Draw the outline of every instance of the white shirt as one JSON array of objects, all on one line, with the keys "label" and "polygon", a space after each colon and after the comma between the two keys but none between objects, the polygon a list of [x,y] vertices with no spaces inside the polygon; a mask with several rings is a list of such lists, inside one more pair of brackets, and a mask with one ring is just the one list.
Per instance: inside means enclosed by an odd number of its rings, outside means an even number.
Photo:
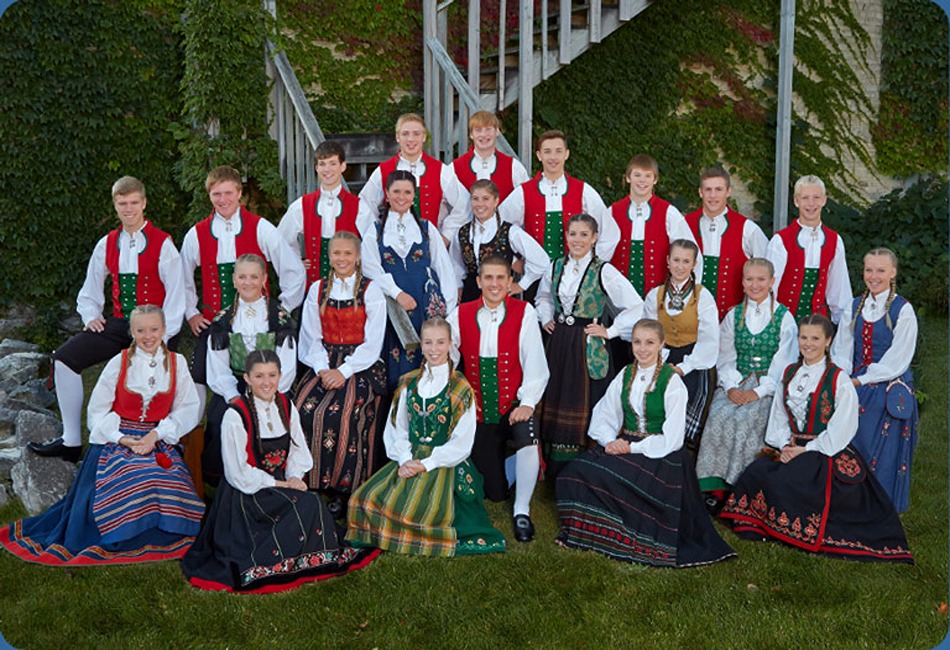
[{"label": "white shirt", "polygon": [[[652,216],[652,209],[648,200],[638,204],[631,196],[631,200],[627,215],[631,222],[631,241],[644,241],[646,224]],[[671,204],[667,207],[666,218],[666,228],[667,236],[670,242],[680,239],[685,239],[697,243],[693,233],[681,212]],[[695,273],[697,278],[702,278],[702,255],[699,255],[696,260]],[[604,220],[608,219],[616,225],[612,215],[612,208],[605,208]],[[604,259],[612,259],[608,257]]]},{"label": "white shirt", "polygon": [[[247,303],[238,296],[239,305],[233,321],[231,331],[241,335],[248,353],[256,350],[257,334],[269,332],[268,309],[268,299],[263,297],[252,303]],[[237,379],[230,365],[230,352],[227,347],[216,351],[209,343],[206,356],[207,378],[207,385],[216,394],[220,395],[228,402],[239,396]],[[297,352],[294,337],[288,336],[275,350],[280,360],[281,374],[278,387],[281,392],[288,392],[292,387],[296,374]]]},{"label": "white shirt", "polygon": [[[669,379],[664,395],[665,416],[661,434],[649,435],[641,440],[630,443],[630,453],[638,453],[653,459],[664,457],[682,447],[685,435],[686,408],[688,397],[685,385],[680,377],[674,373]],[[603,398],[598,401],[593,410],[589,427],[588,435],[603,447],[618,438],[624,423],[622,397],[625,372],[621,371],[611,382]],[[642,417],[644,413],[644,398],[646,390],[652,382],[655,369],[654,365],[646,368],[639,368],[631,386],[629,402],[635,413]]]},{"label": "white shirt", "polygon": [[[477,180],[482,180],[486,179],[490,180],[495,171],[497,164],[497,157],[495,151],[486,158],[482,158],[473,148],[473,155],[470,161],[469,165]],[[512,164],[511,175],[512,187],[516,188],[521,184],[529,180],[530,176],[526,169],[517,157],[512,157]]]},{"label": "white shirt", "polygon": [[[304,253],[301,249],[301,238],[304,232],[303,205],[303,197],[294,201],[288,208],[277,227],[278,231],[294,252],[300,258],[304,258]],[[336,233],[336,221],[343,209],[342,203],[338,198],[342,188],[342,184],[331,190],[321,188],[320,197],[317,203],[317,211],[321,219],[321,237],[329,239]],[[356,226],[363,241],[361,245],[361,256],[364,268],[364,272],[368,277],[372,277],[367,271],[366,266],[365,245],[365,231],[373,229],[377,217],[364,201],[360,200],[356,221]]]},{"label": "white shirt", "polygon": [[[262,217],[258,223],[256,235],[258,246],[277,271],[281,293],[278,300],[290,311],[301,305],[304,295],[306,273],[300,258],[282,237],[275,226]],[[197,232],[194,226],[186,233],[182,246],[181,258],[184,270],[185,316],[188,320],[201,312],[198,307],[199,302],[194,277],[195,269],[199,267],[201,262]],[[236,260],[235,238],[242,230],[241,208],[227,220],[217,213],[213,215],[210,228],[212,234],[217,240],[217,264],[232,263]]]},{"label": "white shirt", "polygon": [[[888,382],[901,376],[907,371],[915,354],[918,331],[918,322],[912,305],[908,302],[899,310],[896,322],[892,322],[893,338],[891,345],[878,362],[870,364],[863,375],[858,378],[862,385],[881,382]],[[854,322],[850,306],[842,319],[831,349],[833,361],[848,374],[854,373],[854,337],[861,337],[861,332],[853,332]],[[862,315],[866,322],[877,323],[886,317],[884,308],[888,295],[888,291],[884,291],[875,296],[869,296],[866,301],[862,310]],[[875,327],[887,327],[885,320]]]},{"label": "white shirt", "polygon": [[[525,312],[519,333],[519,359],[522,370],[522,382],[516,394],[520,405],[535,408],[542,398],[550,376],[543,345],[540,328],[534,308],[529,303],[525,308]],[[504,301],[494,310],[489,310],[483,302],[476,315],[480,333],[479,342],[479,356],[486,358],[498,358],[498,332],[506,314],[506,309]],[[459,349],[461,342],[458,309],[448,315],[447,320],[452,327],[453,337],[452,359],[456,361],[461,358]]]},{"label": "white shirt", "polygon": [[[582,198],[582,211],[592,216],[598,224],[598,238],[595,249],[599,258],[609,261],[620,239],[620,230],[610,215],[600,195],[588,183],[583,183]],[[545,212],[562,212],[562,197],[567,191],[567,179],[563,174],[553,183],[543,173],[537,186],[545,199]],[[514,188],[510,195],[499,205],[498,210],[501,218],[524,228],[525,218],[524,184]],[[534,183],[533,179],[528,180]]]},{"label": "white shirt", "polygon": [[[469,193],[456,177],[453,165],[439,162],[440,168],[439,180],[443,195],[438,217],[438,229],[449,241],[461,225],[471,219],[470,200]],[[377,166],[360,192],[359,197],[372,210],[383,204],[384,194],[381,169]],[[409,171],[415,176],[418,191],[420,180],[426,171],[424,162],[421,157],[416,163],[411,163],[400,155],[395,169]]]},{"label": "white shirt", "polygon": [[[683,361],[677,365],[685,375],[694,370],[706,370],[715,366],[719,350],[719,326],[718,311],[713,295],[703,286],[697,304],[698,320],[697,338],[692,352],[684,357]],[[658,311],[658,295],[659,287],[655,287],[648,293],[644,303],[643,318],[657,319]],[[670,316],[677,316],[682,310],[671,307],[671,294],[667,292],[665,298],[665,309]],[[677,284],[671,281],[672,286],[679,291],[686,283]],[[685,298],[686,303],[692,299],[692,291]],[[668,354],[668,349],[664,347],[664,359]]]},{"label": "white shirt", "polygon": [[[633,327],[643,314],[643,302],[639,295],[625,276],[607,261],[601,267],[601,283],[609,299],[617,309],[621,310],[607,330],[609,339],[619,337],[624,340],[630,341]],[[592,259],[592,253],[588,252],[583,258],[577,260],[573,258],[565,265],[558,290],[559,301],[565,314],[570,313],[568,306],[572,310],[582,280],[588,265]],[[542,277],[535,303],[540,323],[545,324],[553,320],[555,316],[555,306],[553,292],[553,262]]]},{"label": "white shirt", "polygon": [[[855,389],[846,372],[840,372],[836,384],[835,408],[825,431],[805,445],[806,451],[816,451],[831,457],[846,447],[857,431],[859,402]],[[826,360],[822,360],[811,366],[804,364],[791,379],[788,401],[789,406],[796,419],[800,431],[804,431],[808,398],[816,389],[826,367]],[[781,390],[776,395],[771,408],[765,439],[768,445],[780,449],[790,442],[791,434]]]},{"label": "white shirt", "polygon": [[[264,488],[277,486],[273,476],[263,470],[248,464],[247,444],[249,434],[246,430],[242,418],[234,409],[227,408],[222,420],[222,456],[225,478],[232,487],[246,494],[253,494]],[[286,479],[297,478],[301,479],[313,466],[313,460],[302,430],[297,409],[290,404],[290,431],[291,441],[289,445],[285,475]],[[262,440],[280,437],[287,432],[281,420],[276,402],[270,402],[270,421],[273,427],[273,432],[267,428],[266,411],[268,404],[254,395],[255,408],[257,416],[259,434]]]},{"label": "white shirt", "polygon": [[[798,330],[795,320],[790,311],[786,311],[780,323],[780,336],[778,349],[771,360],[763,359],[759,370],[765,370],[765,363],[768,362],[767,373],[759,375],[759,385],[752,390],[761,398],[773,395],[780,386],[785,369],[797,360],[798,350],[797,336]],[[716,365],[718,373],[718,384],[726,391],[737,387],[744,379],[737,367],[737,352],[735,344],[735,318],[736,310],[742,310],[742,303],[729,310],[720,325],[719,353]],[[750,300],[745,309],[743,318],[745,327],[755,336],[767,328],[772,318],[772,309],[770,300],[767,296],[760,304]]]},{"label": "white shirt", "polygon": [[[444,467],[453,467],[469,457],[474,441],[477,419],[475,403],[473,399],[468,409],[461,415],[455,428],[450,433],[449,439],[445,444],[435,447],[428,458],[420,459],[427,471]],[[394,425],[391,416],[387,418],[383,438],[388,457],[400,466],[412,459],[411,444],[409,440],[408,421],[407,391],[403,390],[400,395],[398,402],[393,404],[392,409],[396,409],[396,421]],[[447,362],[440,366],[429,368],[422,372],[417,387],[417,392],[424,400],[437,396],[447,384],[451,364]]]},{"label": "white shirt", "polygon": [[[703,213],[699,220],[699,226],[702,243],[701,249],[704,256],[719,257],[722,237],[728,228],[735,227],[734,223],[729,223],[726,217],[727,211],[723,210],[721,214],[711,217]],[[747,257],[765,257],[769,241],[759,226],[750,219],[746,218],[743,226],[742,237],[742,249]]]},{"label": "white shirt", "polygon": [[[422,225],[428,229],[428,249],[431,266],[438,277],[442,293],[447,305],[447,313],[456,308],[459,286],[451,260],[437,228],[430,222],[421,219]],[[413,244],[422,243],[422,234],[414,217],[409,213],[402,215],[390,211],[382,234],[384,246],[390,246],[403,261],[407,258]],[[373,280],[377,281],[384,294],[395,299],[402,290],[397,284],[395,278],[389,273],[383,272],[375,278],[370,275],[370,268],[377,268],[384,271],[377,241],[376,229],[369,229],[364,240],[365,260],[369,262],[364,268],[364,273]]]},{"label": "white shirt", "polygon": [[[828,272],[826,290],[826,300],[831,312],[831,320],[837,324],[849,307],[853,295],[847,269],[843,239],[840,234],[837,238],[836,250]],[[825,238],[820,223],[814,229],[803,225],[798,235],[797,241],[805,251],[805,268],[819,268],[822,248]],[[776,292],[780,286],[786,267],[788,255],[780,234],[774,234],[769,243],[766,256],[773,264]],[[789,309],[795,310],[798,305],[789,305]]]},{"label": "white shirt", "polygon": [[[387,318],[385,297],[376,282],[370,282],[365,290],[364,299],[366,318],[363,330],[363,340],[352,353],[346,356],[342,364],[336,368],[347,378],[370,367],[380,359]],[[330,368],[328,354],[323,344],[322,322],[320,316],[320,291],[325,279],[312,284],[302,310],[300,336],[300,361],[317,372]],[[355,274],[343,280],[335,276],[329,297],[334,300],[353,300],[354,294]]]},{"label": "white shirt", "polygon": [[[162,306],[166,323],[166,332],[164,338],[166,342],[180,331],[185,311],[185,292],[181,258],[171,238],[169,236],[163,243],[159,254],[158,273],[165,290],[165,296]],[[77,310],[84,324],[104,317],[103,311],[105,307],[105,279],[110,275],[105,260],[108,235],[98,240],[88,264],[86,277],[77,297]],[[146,221],[140,230],[131,235],[123,229],[119,233],[118,239],[119,255],[119,273],[138,273],[138,256],[146,247],[146,237],[141,231],[145,226]]]},{"label": "white shirt", "polygon": [[[522,288],[526,290],[543,275],[550,263],[547,255],[541,245],[518,225],[512,224],[509,230],[509,240],[512,250],[524,259],[525,263],[524,273],[519,283]],[[499,224],[497,218],[490,218],[483,222],[472,220],[471,237],[476,259],[479,259],[479,253],[481,246],[492,241],[497,233]],[[456,272],[456,278],[465,279],[468,274],[463,258],[457,231],[450,244],[449,252]]]},{"label": "white shirt", "polygon": [[[121,418],[113,409],[122,361],[121,353],[111,359],[104,368],[90,396],[87,413],[87,423],[90,433],[89,444],[118,443],[122,436],[119,430]],[[188,368],[188,362],[180,355],[173,353],[176,358],[176,388],[170,413],[157,424],[158,439],[170,445],[177,444],[180,438],[191,431],[200,421],[198,394]],[[126,376],[126,387],[129,391],[142,395],[145,406],[159,393],[167,392],[170,385],[170,372],[164,369],[165,354],[160,347],[153,357],[138,347],[130,360]]]}]

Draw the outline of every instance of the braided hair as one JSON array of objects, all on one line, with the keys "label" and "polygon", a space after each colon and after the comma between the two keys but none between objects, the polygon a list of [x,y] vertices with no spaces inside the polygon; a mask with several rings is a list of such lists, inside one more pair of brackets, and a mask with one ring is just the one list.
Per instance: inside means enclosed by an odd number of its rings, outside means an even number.
[{"label": "braided hair", "polygon": [[[813,313],[803,318],[799,323],[799,332],[803,326],[817,326],[821,328],[825,337],[829,343],[825,348],[824,353],[826,360],[829,365],[832,363],[830,351],[830,343],[834,336],[835,330],[834,326],[828,318],[821,314]],[[803,363],[803,355],[799,351],[799,364]]]},{"label": "braided hair", "polygon": [[[159,314],[163,329],[167,326],[164,313],[161,307],[153,304],[143,304],[135,307],[130,313],[129,319],[130,329],[135,319],[139,316],[153,314]],[[164,355],[163,364],[163,369],[167,372],[169,368],[169,351],[163,339],[159,345],[162,350]],[[130,364],[137,349],[137,343],[134,339],[129,347],[128,358]]]},{"label": "braided hair", "polygon": [[[357,299],[363,276],[360,255],[361,239],[356,235],[348,231],[338,231],[330,238],[328,246],[331,251],[335,242],[348,242],[354,247],[357,254],[353,293],[354,304],[352,309],[357,310]],[[331,266],[328,277],[324,280],[325,284],[322,288],[324,294],[320,304],[319,313],[323,314],[328,303],[332,287],[333,279],[337,277],[335,271]]]},{"label": "braided hair", "polygon": [[[892,302],[897,295],[896,290],[896,277],[890,279],[889,288],[889,293],[884,306],[885,321],[888,328],[893,331],[893,324],[889,313]],[[867,252],[863,259],[866,261],[868,257],[875,256],[882,256],[888,258],[897,271],[898,265],[898,259],[895,253],[890,249],[883,247],[877,247]],[[866,301],[870,294],[869,288],[865,288],[862,294],[858,305],[852,317],[851,327],[853,332],[857,316],[861,314]]]},{"label": "braided hair", "polygon": [[[653,375],[645,393],[653,392],[664,364],[662,357],[662,344],[665,340],[665,332],[662,324],[658,320],[646,318],[642,318],[634,325],[632,330],[631,339],[637,330],[646,330],[655,333],[658,337],[661,343],[660,348],[657,353],[657,358]],[[639,368],[639,362],[634,354],[633,364],[633,376],[635,376]]]},{"label": "braided hair", "polygon": [[[275,351],[267,349],[257,349],[247,354],[245,361],[245,376],[249,376],[254,367],[261,364],[275,364],[280,371],[281,367],[280,359]],[[258,423],[258,416],[252,388],[248,382],[245,393],[245,401],[251,416],[251,430],[247,433],[252,436],[252,441],[259,454],[263,454]],[[275,400],[279,418],[285,429],[289,434],[290,430],[289,416],[279,402]],[[295,444],[291,435],[291,443]]]},{"label": "braided hair", "polygon": [[[427,329],[438,328],[442,328],[448,333],[450,341],[452,337],[452,328],[450,323],[444,318],[440,316],[433,316],[424,321],[420,329],[420,338]],[[431,378],[431,368],[428,368],[427,360],[423,354],[420,366],[420,375],[428,370],[430,376]]]}]

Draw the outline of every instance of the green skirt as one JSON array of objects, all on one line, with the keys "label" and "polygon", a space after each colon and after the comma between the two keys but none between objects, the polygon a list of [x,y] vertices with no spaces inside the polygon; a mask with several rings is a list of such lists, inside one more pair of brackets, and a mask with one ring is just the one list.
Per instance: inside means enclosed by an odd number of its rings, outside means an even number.
[{"label": "green skirt", "polygon": [[390,462],[357,489],[349,499],[347,540],[355,546],[372,546],[400,554],[449,557],[459,555],[501,552],[505,550],[505,538],[490,522],[483,504],[483,479],[470,461],[466,460],[453,468],[439,468],[404,480],[398,476],[398,463]]}]

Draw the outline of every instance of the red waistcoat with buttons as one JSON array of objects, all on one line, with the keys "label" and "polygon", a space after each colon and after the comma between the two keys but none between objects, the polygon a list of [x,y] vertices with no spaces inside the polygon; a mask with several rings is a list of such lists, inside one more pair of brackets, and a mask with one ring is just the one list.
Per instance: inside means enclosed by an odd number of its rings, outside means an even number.
[{"label": "red waistcoat with buttons", "polygon": [[[524,215],[524,230],[544,247],[544,242],[546,223],[546,197],[540,190],[540,183],[543,177],[540,172],[530,180],[521,185],[523,193],[525,210]],[[562,197],[562,227],[565,251],[567,248],[567,224],[572,215],[583,213],[583,198],[584,182],[564,174],[567,184],[567,190]]]},{"label": "red waistcoat with buttons", "polygon": [[[499,414],[504,415],[512,408],[517,400],[517,392],[522,383],[523,373],[519,353],[520,334],[527,303],[508,296],[505,300],[505,315],[497,333],[497,381],[499,392]],[[477,319],[478,310],[483,306],[483,299],[479,299],[458,305],[458,313],[460,345],[459,349],[462,359],[463,373],[473,388],[476,399],[477,420],[481,423],[483,407],[480,370],[480,342],[481,334]]]},{"label": "red waistcoat with buttons", "polygon": [[[728,222],[727,228],[720,241],[718,272],[715,295],[720,321],[730,309],[741,302],[744,296],[742,285],[742,269],[748,258],[743,248],[743,233],[747,218],[727,206],[726,218]],[[685,218],[702,252],[703,244],[700,228],[700,221],[704,211],[700,209],[686,215]]]},{"label": "red waistcoat with buttons", "polygon": [[[667,259],[670,241],[667,231],[666,217],[670,203],[654,195],[648,201],[651,211],[651,217],[645,222],[644,235],[644,296],[653,288],[663,283],[668,275]],[[632,237],[632,223],[628,214],[632,199],[628,196],[611,206],[611,213],[620,230],[620,239],[610,263],[626,275],[629,275],[631,245]]]},{"label": "red waistcoat with buttons", "polygon": [[[314,282],[320,279],[320,264],[322,244],[322,219],[317,211],[321,190],[302,196],[303,229],[305,258],[311,261],[310,268],[306,269],[307,278],[306,285],[307,291]],[[347,231],[360,236],[356,223],[360,205],[359,198],[341,188],[338,197],[342,205],[342,210],[335,223],[335,231]]]},{"label": "red waistcoat with buttons", "polygon": [[[794,313],[799,302],[804,278],[805,264],[805,251],[798,241],[798,236],[803,227],[797,219],[791,224],[778,232],[788,257],[777,294],[777,301],[789,307]],[[820,255],[817,279],[811,305],[811,312],[829,316],[826,294],[827,283],[830,266],[835,256],[838,236],[836,232],[822,224],[821,229],[824,235],[824,242]]]},{"label": "red waistcoat with buttons", "polygon": [[[167,417],[171,410],[175,396],[176,380],[177,354],[167,352],[168,370],[170,376],[168,389],[164,392],[156,393],[149,404],[147,410],[143,413],[143,402],[142,395],[128,390],[127,385],[127,373],[130,362],[129,355],[129,348],[122,351],[121,367],[117,381],[113,406],[113,411],[123,419],[132,421],[156,423]],[[138,350],[136,354],[145,354]]]},{"label": "red waistcoat with buttons", "polygon": [[[496,166],[490,177],[497,187],[499,192],[499,201],[503,201],[514,189],[512,178],[513,161],[512,157],[496,150],[495,154]],[[471,164],[474,157],[474,149],[470,148],[466,153],[454,160],[453,164],[456,177],[468,191],[477,179],[475,172],[471,169]]]},{"label": "red waistcoat with buttons", "polygon": [[[159,265],[161,250],[165,241],[170,235],[153,226],[147,220],[141,231],[146,241],[146,247],[138,256],[138,267],[136,289],[136,305],[153,304],[162,307],[165,299],[165,288],[159,273]],[[111,293],[114,317],[127,318],[128,314],[123,314],[120,295],[121,289],[119,279],[119,249],[118,238],[122,228],[110,232],[107,236],[105,262],[112,281]]]},{"label": "red waistcoat with buttons", "polygon": [[[211,224],[214,212],[209,217],[199,222],[195,227],[198,241],[202,283],[202,315],[211,321],[223,309],[217,263],[218,241],[211,231]],[[259,245],[257,238],[257,228],[261,217],[241,208],[240,212],[241,224],[241,231],[235,238],[235,258],[245,254],[255,254],[267,260]],[[265,278],[264,294],[268,296],[268,286]]]},{"label": "red waistcoat with buttons", "polygon": [[[421,159],[425,166],[425,172],[419,179],[419,205],[422,218],[429,221],[438,228],[439,224],[439,215],[443,197],[443,191],[441,183],[442,162],[428,155],[423,152]],[[400,158],[399,154],[379,164],[384,192],[389,174],[396,170]]]}]

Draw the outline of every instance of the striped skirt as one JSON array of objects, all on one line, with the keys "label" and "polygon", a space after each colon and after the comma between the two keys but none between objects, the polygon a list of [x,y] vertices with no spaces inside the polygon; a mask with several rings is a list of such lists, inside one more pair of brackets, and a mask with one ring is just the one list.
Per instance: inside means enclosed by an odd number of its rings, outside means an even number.
[{"label": "striped skirt", "polygon": [[[685,433],[685,444],[687,448],[695,452],[699,447],[704,425],[710,393],[710,381],[711,369],[695,369],[682,378],[688,393]],[[695,344],[675,348],[669,348],[669,355],[665,362],[675,365],[681,363],[685,357],[691,353]]]},{"label": "striped skirt", "polygon": [[390,462],[353,493],[348,506],[348,525],[347,540],[357,546],[374,546],[392,552],[411,555],[451,557],[457,555],[503,552],[506,543],[500,532],[493,528],[484,509],[481,476],[467,459],[454,468],[440,468],[405,479],[398,477],[398,463]]},{"label": "striped skirt", "polygon": [[555,484],[561,530],[556,541],[568,547],[595,551],[613,559],[659,566],[686,567],[713,563],[736,555],[713,527],[700,498],[695,474],[684,450],[680,449],[658,460],[639,454],[608,455],[601,446],[580,455],[563,469]]}]

